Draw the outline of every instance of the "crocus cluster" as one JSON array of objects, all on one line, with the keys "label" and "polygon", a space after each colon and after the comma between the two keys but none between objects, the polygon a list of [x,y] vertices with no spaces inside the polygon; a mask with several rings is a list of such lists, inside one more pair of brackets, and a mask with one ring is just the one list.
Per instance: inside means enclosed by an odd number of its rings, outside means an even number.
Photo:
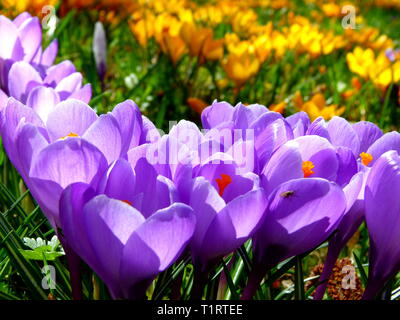
[{"label": "crocus cluster", "polygon": [[364,298],[373,299],[400,268],[400,251],[398,245],[400,230],[400,200],[396,195],[400,190],[400,136],[398,132],[383,133],[375,124],[363,121],[351,124],[338,116],[327,122],[321,117],[311,122],[306,113],[300,112],[286,118],[259,104],[233,106],[226,102],[215,102],[204,110],[201,116],[203,131],[194,123],[183,120],[173,126],[167,134],[162,134],[151,121],[142,115],[137,105],[131,100],[120,103],[111,112],[99,116],[87,103],[90,98],[90,85],[82,87],[82,77],[68,60],[52,66],[57,51],[55,42],[42,53],[39,21],[23,13],[13,21],[0,16],[1,134],[6,152],[65,246],[71,249],[91,267],[107,285],[113,298],[141,299],[156,276],[187,254],[191,255],[196,277],[192,297],[201,298],[202,280],[223,257],[230,254],[251,239],[253,247],[253,265],[243,299],[251,299],[267,272],[282,261],[311,251],[329,239],[328,256],[315,298],[322,298],[329,275],[340,251],[364,220],[367,224],[371,241],[369,281]]}]

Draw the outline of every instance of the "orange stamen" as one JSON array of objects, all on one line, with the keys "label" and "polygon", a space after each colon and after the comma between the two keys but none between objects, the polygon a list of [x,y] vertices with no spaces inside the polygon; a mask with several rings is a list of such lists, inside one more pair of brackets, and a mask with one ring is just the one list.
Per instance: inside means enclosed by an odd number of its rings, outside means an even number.
[{"label": "orange stamen", "polygon": [[302,166],[303,174],[304,172],[304,177],[306,178],[314,174],[314,171],[311,170],[315,167],[314,164],[310,161],[303,161]]},{"label": "orange stamen", "polygon": [[221,178],[217,178],[216,181],[218,185],[219,189],[219,195],[222,196],[226,187],[232,182],[232,178],[229,175],[225,174],[221,174]]},{"label": "orange stamen", "polygon": [[60,140],[63,140],[69,137],[79,137],[79,135],[75,133],[71,132],[69,134],[65,136],[60,138]]},{"label": "orange stamen", "polygon": [[131,206],[133,206],[132,202],[131,202],[128,200],[119,200]]},{"label": "orange stamen", "polygon": [[369,166],[367,165],[373,160],[373,156],[372,155],[368,153],[363,152],[360,155],[361,161],[365,166]]}]

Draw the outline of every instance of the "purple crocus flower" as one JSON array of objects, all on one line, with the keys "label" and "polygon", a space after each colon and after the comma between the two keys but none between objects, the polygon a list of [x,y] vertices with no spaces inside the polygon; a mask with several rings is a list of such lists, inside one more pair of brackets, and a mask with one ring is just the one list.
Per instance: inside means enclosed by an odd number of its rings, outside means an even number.
[{"label": "purple crocus flower", "polygon": [[[93,183],[98,181],[99,177],[109,164],[121,157],[125,157],[129,148],[140,140],[134,134],[141,131],[142,119],[138,107],[131,101],[124,102],[116,106],[112,112],[98,117],[93,109],[79,100],[69,99],[54,105],[50,103],[48,108],[43,109],[39,99],[37,104],[30,108],[10,97],[2,115],[2,126],[1,130],[4,146],[10,159],[21,175],[53,226],[58,225],[58,201],[63,189],[73,182]],[[46,96],[49,92],[45,92],[40,96]],[[42,91],[48,90],[41,87]]]},{"label": "purple crocus flower", "polygon": [[[168,268],[181,254],[193,234],[195,225],[195,217],[190,207],[181,203],[177,203],[167,194],[174,193],[174,187],[172,182],[163,177],[157,175],[154,169],[144,158],[137,162],[134,172],[126,160],[117,160],[109,169],[102,182],[103,193],[96,191],[86,184],[78,183],[72,184],[63,192],[60,202],[60,217],[63,234],[67,242],[88,264],[102,279],[107,284],[113,298],[142,299],[148,286],[158,273]],[[155,196],[156,189],[161,192]]]},{"label": "purple crocus flower", "polygon": [[270,195],[268,201],[269,205],[266,212],[264,221],[254,237],[254,263],[252,272],[242,298],[249,299],[254,295],[260,282],[268,270],[285,259],[301,254],[318,246],[330,236],[340,221],[346,209],[346,197],[341,188],[336,184],[320,178],[302,178],[288,181],[279,185]]},{"label": "purple crocus flower", "polygon": [[47,49],[43,52],[41,47],[42,41],[42,32],[40,22],[37,17],[33,17],[28,13],[24,12],[17,17],[12,21],[4,16],[0,16],[0,43],[2,43],[0,50],[0,88],[7,92],[8,88],[8,72],[13,63],[19,61],[24,61],[35,66],[40,70],[42,70],[52,65],[56,56],[58,49],[58,45],[56,40],[51,43]]},{"label": "purple crocus flower", "polygon": [[[196,177],[182,185],[189,190],[187,197],[183,196],[183,201],[192,207],[196,215],[198,221],[193,239],[191,243],[191,250],[195,266],[202,271],[208,271],[209,266],[217,259],[232,252],[250,238],[262,221],[267,204],[265,194],[259,183],[259,177],[253,173],[239,174],[237,165],[233,162],[222,152],[211,157],[196,170]],[[219,164],[214,163],[217,159]]]},{"label": "purple crocus flower", "polygon": [[367,288],[364,293],[363,299],[374,299],[382,289],[387,281],[397,273],[400,269],[400,249],[399,245],[400,225],[400,203],[398,195],[400,188],[400,158],[397,151],[388,151],[375,161],[367,180],[365,194],[365,201],[366,221],[370,238],[369,271]]},{"label": "purple crocus flower", "polygon": [[[0,41],[2,45],[0,49],[0,95],[6,95],[15,98],[25,104],[31,99],[35,98],[38,92],[32,92],[38,87],[46,87],[54,89],[59,101],[65,100],[69,97],[81,100],[88,103],[91,97],[91,84],[82,85],[82,75],[76,71],[74,65],[69,61],[65,61],[57,65],[53,66],[54,61],[58,50],[58,44],[55,39],[46,50],[42,51],[42,32],[39,19],[27,13],[22,13],[12,21],[3,16],[0,16]],[[5,107],[4,102],[0,101],[0,110]]]},{"label": "purple crocus flower", "polygon": [[234,133],[238,131],[245,131],[242,135],[244,140],[250,140],[247,136],[245,130],[250,130],[254,141],[255,155],[257,162],[255,169],[255,173],[261,173],[257,170],[261,170],[269,160],[272,154],[283,144],[294,137],[292,129],[289,123],[278,113],[269,111],[265,106],[256,104],[245,106],[240,103],[233,107],[229,104],[225,102],[214,102],[212,105],[204,109],[201,116],[204,129],[219,130],[232,130],[233,141],[236,141]]}]

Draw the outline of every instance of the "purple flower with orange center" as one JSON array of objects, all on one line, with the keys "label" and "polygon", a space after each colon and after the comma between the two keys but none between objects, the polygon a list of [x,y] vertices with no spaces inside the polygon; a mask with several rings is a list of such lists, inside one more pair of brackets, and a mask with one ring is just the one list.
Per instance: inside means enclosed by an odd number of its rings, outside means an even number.
[{"label": "purple flower with orange center", "polygon": [[65,241],[100,277],[107,285],[113,298],[138,299],[143,299],[147,288],[155,277],[162,271],[166,269],[179,258],[193,234],[195,226],[195,217],[191,208],[183,203],[179,203],[174,200],[175,189],[172,182],[166,178],[158,175],[153,167],[144,158],[138,161],[134,170],[126,160],[120,159],[111,165],[98,186],[82,183],[73,183],[63,191],[60,202],[60,224]]},{"label": "purple flower with orange center", "polygon": [[26,106],[11,97],[2,113],[1,122],[1,132],[4,146],[10,159],[23,178],[28,187],[53,226],[58,225],[58,203],[62,190],[74,182],[96,183],[99,177],[109,164],[121,157],[125,157],[129,148],[140,143],[142,120],[138,107],[131,101],[124,102],[116,106],[112,112],[99,117],[92,108],[79,100],[71,99],[56,104],[49,108],[41,109],[40,101],[32,108]]}]

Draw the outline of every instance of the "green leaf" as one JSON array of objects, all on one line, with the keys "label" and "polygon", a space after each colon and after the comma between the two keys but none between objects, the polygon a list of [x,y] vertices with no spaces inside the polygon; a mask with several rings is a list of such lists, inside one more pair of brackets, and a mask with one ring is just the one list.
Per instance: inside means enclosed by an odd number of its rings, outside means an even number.
[{"label": "green leaf", "polygon": [[43,259],[43,255],[45,256],[46,260],[51,261],[52,261],[59,257],[64,255],[64,253],[58,252],[46,252],[47,248],[51,248],[48,246],[44,246],[44,247],[36,249],[37,250],[26,250],[20,249],[21,254],[27,259],[30,260],[35,260],[42,261]]},{"label": "green leaf", "polygon": [[357,267],[359,271],[361,279],[361,282],[365,288],[368,281],[368,277],[363,266],[361,261],[355,252],[353,252],[353,253]]}]

